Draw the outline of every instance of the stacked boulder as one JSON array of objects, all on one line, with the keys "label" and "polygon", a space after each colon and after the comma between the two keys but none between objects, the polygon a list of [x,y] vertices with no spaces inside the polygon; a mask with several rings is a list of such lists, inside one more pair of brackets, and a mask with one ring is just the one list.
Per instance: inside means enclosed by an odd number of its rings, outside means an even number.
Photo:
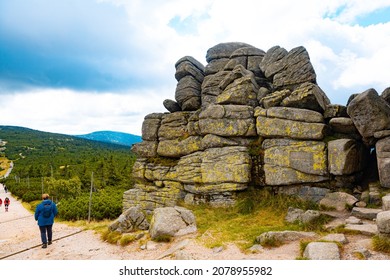
[{"label": "stacked boulder", "polygon": [[[124,193],[124,209],[139,206],[148,211],[160,207],[176,205],[181,199],[187,203],[208,203],[215,206],[228,206],[234,203],[237,192],[243,191],[251,185],[258,187],[272,187],[276,192],[301,195],[318,202],[328,192],[343,188],[353,188],[361,178],[373,139],[383,138],[376,143],[379,166],[386,167],[390,162],[390,131],[390,109],[384,98],[364,93],[351,100],[348,107],[331,103],[316,81],[316,75],[305,47],[298,47],[288,51],[278,46],[265,51],[244,43],[234,42],[219,44],[209,49],[206,55],[206,67],[191,56],[182,57],[176,64],[175,78],[178,82],[174,100],[164,100],[164,105],[169,113],[153,113],[146,116],[142,128],[143,142],[134,145],[132,149],[138,156],[133,171],[136,186]],[[368,112],[364,121],[360,107],[374,106],[375,110]],[[390,182],[390,177],[385,168],[380,176]],[[379,113],[381,120],[375,118]],[[373,122],[378,122],[373,129]]]}]

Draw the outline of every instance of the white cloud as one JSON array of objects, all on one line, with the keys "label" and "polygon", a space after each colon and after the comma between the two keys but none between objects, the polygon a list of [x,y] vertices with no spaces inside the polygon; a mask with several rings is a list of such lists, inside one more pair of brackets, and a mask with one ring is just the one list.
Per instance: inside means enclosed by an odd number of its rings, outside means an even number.
[{"label": "white cloud", "polygon": [[23,126],[44,131],[71,134],[82,134],[100,130],[112,130],[125,132],[140,135],[141,131],[142,122],[146,112],[165,112],[160,100],[160,96],[164,94],[164,89],[159,93],[148,91],[141,91],[127,95],[111,93],[98,94],[89,92],[82,93],[68,90],[46,90],[34,91],[27,93],[7,95],[2,96],[2,105],[0,108],[1,122],[5,125],[10,125]]},{"label": "white cloud", "polygon": [[[45,90],[22,95],[7,95],[7,108],[0,108],[0,113],[12,115],[16,108],[21,108],[23,116],[18,117],[18,124],[57,132],[80,133],[103,129],[116,130],[140,134],[143,117],[148,113],[165,111],[162,105],[163,100],[167,98],[174,99],[175,86],[174,63],[183,56],[190,55],[204,64],[207,49],[221,42],[236,41],[246,42],[266,51],[274,45],[279,45],[287,49],[302,45],[307,48],[317,74],[318,82],[334,103],[344,104],[350,95],[358,89],[364,90],[372,86],[379,91],[390,84],[387,74],[390,57],[388,50],[390,43],[390,23],[362,26],[356,24],[358,17],[390,5],[390,0],[332,0],[328,1],[316,0],[277,0],[271,1],[243,0],[239,1],[215,0],[184,1],[180,0],[131,1],[120,0],[104,0],[99,2],[113,3],[127,12],[127,27],[111,36],[123,36],[118,42],[132,42],[118,48],[121,52],[129,46],[127,57],[125,52],[116,60],[97,58],[96,63],[100,70],[124,79],[131,72],[138,73],[151,81],[141,90],[128,90],[128,94],[104,93],[97,94],[64,90]],[[186,23],[192,25],[187,34],[182,28],[179,33],[169,22],[176,17],[183,21],[190,18]],[[1,118],[5,124],[11,124],[15,118]],[[160,86],[154,80],[165,83]]]}]

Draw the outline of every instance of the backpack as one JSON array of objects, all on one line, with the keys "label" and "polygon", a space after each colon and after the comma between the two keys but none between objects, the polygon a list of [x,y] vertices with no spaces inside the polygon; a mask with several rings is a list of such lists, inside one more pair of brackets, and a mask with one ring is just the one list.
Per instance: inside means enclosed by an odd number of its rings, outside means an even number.
[{"label": "backpack", "polygon": [[44,204],[43,208],[43,212],[42,213],[43,217],[48,218],[52,215],[52,205],[51,203],[49,204]]}]

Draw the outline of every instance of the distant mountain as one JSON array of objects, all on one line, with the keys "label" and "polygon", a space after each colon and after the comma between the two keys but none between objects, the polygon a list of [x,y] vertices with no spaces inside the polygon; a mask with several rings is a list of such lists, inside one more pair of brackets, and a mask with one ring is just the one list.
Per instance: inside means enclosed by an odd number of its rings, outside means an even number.
[{"label": "distant mountain", "polygon": [[141,142],[142,140],[141,136],[139,136],[127,133],[111,131],[98,131],[87,134],[81,135],[76,135],[74,136],[90,140],[121,145],[126,146],[130,146],[135,143]]}]

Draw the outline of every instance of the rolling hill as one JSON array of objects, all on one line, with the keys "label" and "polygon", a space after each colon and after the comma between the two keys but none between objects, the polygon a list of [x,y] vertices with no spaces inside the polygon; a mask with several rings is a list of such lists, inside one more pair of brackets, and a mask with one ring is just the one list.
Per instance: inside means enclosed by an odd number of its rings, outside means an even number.
[{"label": "rolling hill", "polygon": [[141,136],[139,136],[127,133],[111,131],[97,131],[88,134],[80,135],[74,135],[77,137],[102,142],[116,144],[126,146],[130,146],[135,143],[141,142],[142,140]]}]

